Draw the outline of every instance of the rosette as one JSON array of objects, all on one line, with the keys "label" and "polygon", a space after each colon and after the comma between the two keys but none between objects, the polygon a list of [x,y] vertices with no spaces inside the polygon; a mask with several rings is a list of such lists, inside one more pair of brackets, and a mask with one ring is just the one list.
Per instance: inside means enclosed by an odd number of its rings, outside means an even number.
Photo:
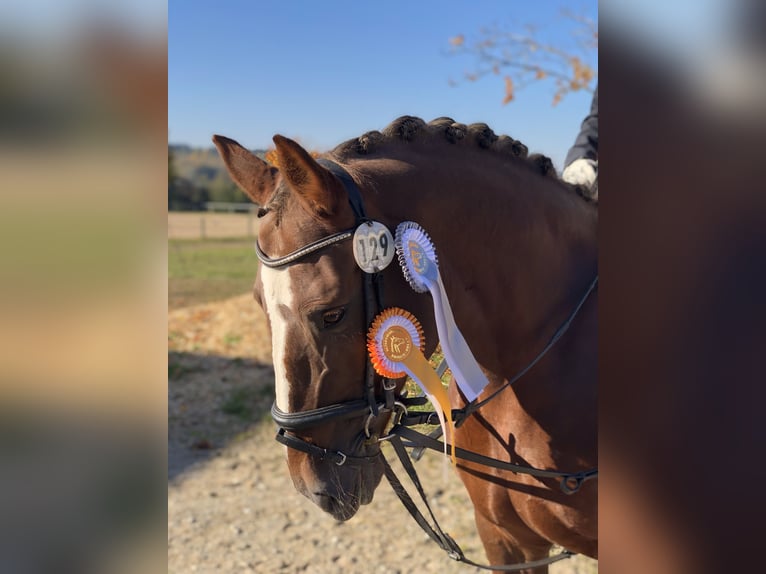
[{"label": "rosette", "polygon": [[[373,367],[380,374],[388,378],[398,378],[408,374],[420,386],[432,404],[440,422],[445,439],[444,450],[447,455],[447,444],[454,444],[454,429],[448,395],[438,376],[423,354],[425,344],[422,328],[417,320],[412,314],[401,308],[390,308],[381,312],[374,320],[367,334],[368,349]],[[454,451],[451,459],[455,463]]]},{"label": "rosette", "polygon": [[408,221],[402,223],[396,228],[395,245],[401,267],[405,278],[416,292],[431,292],[439,339],[448,365],[451,369],[457,384],[469,402],[474,400],[488,384],[488,380],[478,364],[457,326],[440,276],[435,248],[428,234],[415,222]]}]

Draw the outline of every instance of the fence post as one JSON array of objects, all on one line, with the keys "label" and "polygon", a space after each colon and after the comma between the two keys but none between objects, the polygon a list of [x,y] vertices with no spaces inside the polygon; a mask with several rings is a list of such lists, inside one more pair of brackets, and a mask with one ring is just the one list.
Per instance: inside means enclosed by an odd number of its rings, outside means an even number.
[{"label": "fence post", "polygon": [[205,217],[203,213],[200,216],[200,235],[201,239],[205,239],[206,237],[205,221]]}]

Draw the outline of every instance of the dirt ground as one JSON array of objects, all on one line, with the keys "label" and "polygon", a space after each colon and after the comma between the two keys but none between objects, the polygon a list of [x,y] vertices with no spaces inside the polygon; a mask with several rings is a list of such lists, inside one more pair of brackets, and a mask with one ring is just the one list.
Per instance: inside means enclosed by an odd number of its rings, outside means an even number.
[{"label": "dirt ground", "polygon": [[[168,573],[327,573],[332,572],[361,573],[464,573],[481,571],[452,561],[413,522],[384,479],[371,502],[347,523],[337,523],[295,490],[287,472],[284,447],[273,440],[275,427],[268,414],[273,397],[273,374],[269,340],[263,315],[249,294],[227,300],[169,312],[168,535]],[[483,563],[484,553],[474,527],[471,504],[457,476],[438,455],[427,455],[416,465],[442,527],[456,539],[468,557]],[[551,574],[590,574],[597,571],[597,562],[577,556],[550,567]]]}]

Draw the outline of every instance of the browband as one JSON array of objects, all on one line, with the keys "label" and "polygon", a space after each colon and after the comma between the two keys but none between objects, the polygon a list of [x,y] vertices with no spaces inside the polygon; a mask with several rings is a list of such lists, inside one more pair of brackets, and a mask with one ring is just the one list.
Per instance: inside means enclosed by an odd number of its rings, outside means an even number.
[{"label": "browband", "polygon": [[295,261],[311,253],[322,249],[333,244],[349,239],[354,235],[355,228],[330,235],[308,244],[289,254],[281,257],[271,258],[264,253],[256,240],[255,247],[256,253],[261,263],[266,266],[271,268],[275,268],[283,266]]}]

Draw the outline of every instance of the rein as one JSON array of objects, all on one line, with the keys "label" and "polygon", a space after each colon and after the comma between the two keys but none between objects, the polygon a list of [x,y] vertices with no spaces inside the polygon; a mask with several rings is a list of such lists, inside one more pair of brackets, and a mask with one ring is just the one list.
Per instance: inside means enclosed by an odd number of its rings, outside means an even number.
[{"label": "rein", "polygon": [[566,332],[584,304],[597,286],[598,282],[598,274],[593,280],[586,291],[565,321],[559,327],[545,346],[532,361],[487,398],[479,402],[474,401],[459,411],[458,419],[455,419],[457,428],[474,412],[486,404],[503,391],[514,383],[523,376],[537,364]]},{"label": "rein", "polygon": [[402,503],[413,518],[433,541],[437,543],[453,560],[486,570],[498,570],[508,572],[519,571],[546,565],[571,557],[575,553],[568,550],[564,550],[556,555],[535,561],[506,565],[485,565],[474,562],[466,557],[457,542],[441,529],[427,500],[424,490],[410,458],[405,450],[405,446],[397,436],[391,442],[394,449],[405,470],[416,488],[433,521],[434,526],[432,526],[415,504],[384,457],[383,459],[385,476]]},{"label": "rein", "polygon": [[[447,534],[442,531],[431,509],[406,447],[427,448],[443,452],[443,444],[436,439],[439,435],[426,436],[406,427],[418,424],[433,424],[434,412],[410,415],[406,407],[426,403],[425,397],[394,396],[395,382],[384,378],[382,385],[384,396],[383,404],[377,402],[375,390],[375,372],[368,358],[365,368],[365,397],[290,414],[280,410],[274,402],[271,411],[272,417],[279,427],[275,439],[286,446],[338,465],[371,463],[380,459],[384,466],[384,474],[402,503],[421,528],[453,559],[485,570],[518,571],[545,565],[568,558],[575,553],[568,550],[541,560],[509,565],[481,565],[466,558],[460,546]],[[351,177],[341,166],[329,160],[319,159],[319,163],[332,172],[343,184],[356,219],[355,227],[333,234],[310,243],[284,256],[270,258],[255,241],[255,250],[260,262],[267,267],[276,268],[287,266],[315,252],[352,238],[357,226],[373,223],[366,215],[360,191]],[[330,420],[355,418],[368,414],[364,427],[365,445],[374,444],[378,450],[371,456],[355,456],[320,447],[288,432],[313,428]],[[560,479],[560,488],[568,495],[578,491],[584,482],[597,477],[597,469],[573,473],[543,470],[493,459],[461,448],[454,447],[456,457],[490,467],[545,478]],[[453,419],[457,428],[472,414],[533,368],[565,333],[589,296],[597,286],[597,275],[575,308],[541,351],[529,364],[488,397],[480,402],[474,401],[462,409],[453,409]],[[433,527],[416,506],[383,455],[378,444],[388,439],[393,448],[424,503],[433,522]],[[366,325],[370,325],[376,316],[383,308],[383,289],[382,272],[368,273],[362,272]],[[386,437],[374,437],[370,431],[370,424],[382,412],[399,413]],[[448,452],[452,452],[453,445],[447,445]]]}]

